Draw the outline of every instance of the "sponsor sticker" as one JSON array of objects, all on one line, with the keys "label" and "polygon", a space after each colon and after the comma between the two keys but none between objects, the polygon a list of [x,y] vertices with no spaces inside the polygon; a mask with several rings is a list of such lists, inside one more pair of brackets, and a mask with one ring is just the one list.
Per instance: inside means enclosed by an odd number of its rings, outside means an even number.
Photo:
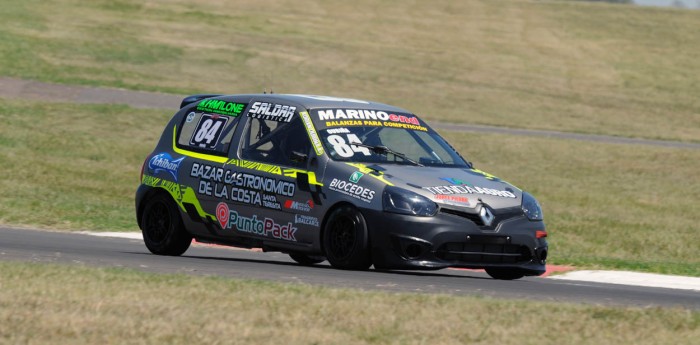
[{"label": "sponsor sticker", "polygon": [[358,185],[354,183],[341,180],[335,178],[330,182],[329,188],[334,191],[344,194],[363,201],[369,203],[372,201],[375,194],[375,191]]},{"label": "sponsor sticker", "polygon": [[306,129],[315,151],[317,155],[321,156],[324,152],[322,143],[309,115],[307,112],[300,112],[300,115]]},{"label": "sponsor sticker", "polygon": [[409,114],[398,114],[384,111],[361,109],[323,109],[316,111],[316,115],[319,120],[325,122],[326,127],[359,126],[369,126],[402,128],[416,130],[427,131],[427,128],[422,125],[416,116]]},{"label": "sponsor sticker", "polygon": [[216,212],[216,217],[220,224],[223,229],[227,229],[230,217],[229,209],[228,205],[222,202],[217,205]]},{"label": "sponsor sticker", "polygon": [[293,182],[241,172],[239,171],[193,162],[189,175],[190,177],[199,179],[197,193],[202,195],[213,196],[225,200],[259,206],[277,210],[281,210],[283,205],[278,201],[277,195],[289,197],[294,197],[296,190],[296,186]]},{"label": "sponsor sticker", "polygon": [[244,216],[239,214],[236,210],[230,209],[226,203],[222,202],[217,205],[216,213],[219,223],[223,229],[232,229],[240,232],[267,237],[296,242],[296,236],[297,229],[290,221],[286,224],[280,224],[269,218],[260,218],[255,214],[249,217]]},{"label": "sponsor sticker", "polygon": [[453,204],[463,204],[463,206],[471,206],[471,204],[469,198],[463,196],[453,195],[449,195],[437,194],[439,195],[435,195],[435,199],[438,200]]},{"label": "sponsor sticker", "polygon": [[358,171],[354,171],[349,178],[350,181],[354,183],[358,183],[358,182],[364,175],[364,174]]},{"label": "sponsor sticker", "polygon": [[296,224],[303,224],[313,226],[315,227],[319,227],[320,225],[318,218],[310,216],[296,214],[295,216],[295,220],[294,220]]},{"label": "sponsor sticker", "polygon": [[[471,183],[459,179],[444,177],[440,180],[443,180],[452,183],[452,186],[443,186],[423,187],[426,189],[437,195],[466,194],[484,194],[510,198],[516,198],[515,194],[506,190],[499,190],[475,186]],[[466,172],[480,176],[492,181],[502,181],[495,176],[476,169],[471,169]]]},{"label": "sponsor sticker", "polygon": [[213,182],[265,192],[267,193],[293,197],[295,193],[296,185],[291,182],[268,177],[261,176],[204,164],[193,162],[190,172],[190,177],[199,178],[204,181]]},{"label": "sponsor sticker", "polygon": [[197,106],[197,110],[207,112],[226,115],[237,116],[245,109],[246,104],[240,103],[229,102],[221,100],[210,99],[206,99],[201,101]]},{"label": "sponsor sticker", "polygon": [[264,102],[254,102],[248,111],[248,115],[249,117],[280,122],[290,122],[297,108],[293,106]]},{"label": "sponsor sticker", "polygon": [[482,187],[475,186],[461,185],[447,185],[443,186],[439,186],[423,187],[425,189],[436,195],[470,194],[480,194],[491,195],[508,198],[516,198],[516,195],[509,191],[505,191]]},{"label": "sponsor sticker", "polygon": [[181,164],[185,157],[175,159],[168,153],[160,153],[150,158],[148,165],[149,170],[156,174],[162,171],[169,173],[176,182],[179,168]]},{"label": "sponsor sticker", "polygon": [[187,124],[188,123],[192,122],[195,116],[196,116],[195,112],[191,112],[187,115],[186,120]]},{"label": "sponsor sticker", "polygon": [[306,212],[310,212],[314,207],[314,204],[312,200],[307,200],[307,202],[300,202],[292,200],[286,200],[284,204],[284,208],[287,209]]}]

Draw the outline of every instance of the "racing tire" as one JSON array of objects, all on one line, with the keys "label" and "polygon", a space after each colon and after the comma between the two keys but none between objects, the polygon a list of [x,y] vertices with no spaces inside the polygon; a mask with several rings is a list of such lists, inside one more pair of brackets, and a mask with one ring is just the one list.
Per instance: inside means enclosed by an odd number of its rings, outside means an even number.
[{"label": "racing tire", "polygon": [[141,225],[144,242],[151,253],[158,255],[178,256],[184,253],[189,247],[192,241],[192,237],[185,229],[176,206],[170,197],[160,194],[148,200],[143,210]]},{"label": "racing tire", "polygon": [[520,269],[508,268],[486,268],[485,270],[487,274],[491,277],[495,279],[502,280],[514,280],[519,279],[525,276],[524,272]]},{"label": "racing tire", "polygon": [[368,233],[366,222],[362,215],[358,210],[351,206],[346,205],[335,209],[329,216],[325,224],[323,231],[323,242],[326,258],[333,267],[341,269],[354,270],[367,270],[372,264],[370,256]]},{"label": "racing tire", "polygon": [[315,256],[298,253],[289,253],[289,256],[296,262],[301,265],[308,266],[318,264],[326,260],[327,259],[321,256]]}]

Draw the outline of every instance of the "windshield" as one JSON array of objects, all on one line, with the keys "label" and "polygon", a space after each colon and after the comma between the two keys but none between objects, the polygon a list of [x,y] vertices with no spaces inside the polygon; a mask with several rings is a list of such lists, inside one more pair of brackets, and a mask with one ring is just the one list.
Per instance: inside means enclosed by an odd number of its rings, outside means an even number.
[{"label": "windshield", "polygon": [[319,131],[323,144],[332,160],[368,163],[382,163],[448,167],[467,167],[468,165],[438,134],[430,130],[418,130],[403,128],[376,126],[349,126],[323,129]]}]

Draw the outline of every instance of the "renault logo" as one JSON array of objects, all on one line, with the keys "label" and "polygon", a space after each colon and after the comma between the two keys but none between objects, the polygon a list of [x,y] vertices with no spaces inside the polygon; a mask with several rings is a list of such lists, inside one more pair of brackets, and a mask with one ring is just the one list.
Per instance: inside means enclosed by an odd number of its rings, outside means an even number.
[{"label": "renault logo", "polygon": [[495,218],[495,217],[488,207],[484,206],[482,206],[479,212],[479,215],[482,221],[485,226],[491,226]]}]

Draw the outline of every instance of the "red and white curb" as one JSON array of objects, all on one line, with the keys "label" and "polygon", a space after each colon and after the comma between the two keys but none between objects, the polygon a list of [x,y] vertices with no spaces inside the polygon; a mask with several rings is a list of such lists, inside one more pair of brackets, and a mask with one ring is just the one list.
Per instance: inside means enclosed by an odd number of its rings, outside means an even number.
[{"label": "red and white curb", "polygon": [[[680,276],[624,271],[579,270],[577,272],[573,267],[565,266],[559,266],[549,265],[547,271],[543,277],[547,279],[563,280],[568,281],[578,281],[637,286],[678,289],[696,291],[700,291],[700,278]],[[122,238],[136,240],[143,240],[142,234],[137,232],[80,232],[92,236]],[[236,249],[236,248],[199,243],[195,241],[193,243],[199,245],[221,247]],[[558,275],[549,275],[554,272],[566,272]],[[258,249],[252,249],[252,251],[261,251]]]}]

